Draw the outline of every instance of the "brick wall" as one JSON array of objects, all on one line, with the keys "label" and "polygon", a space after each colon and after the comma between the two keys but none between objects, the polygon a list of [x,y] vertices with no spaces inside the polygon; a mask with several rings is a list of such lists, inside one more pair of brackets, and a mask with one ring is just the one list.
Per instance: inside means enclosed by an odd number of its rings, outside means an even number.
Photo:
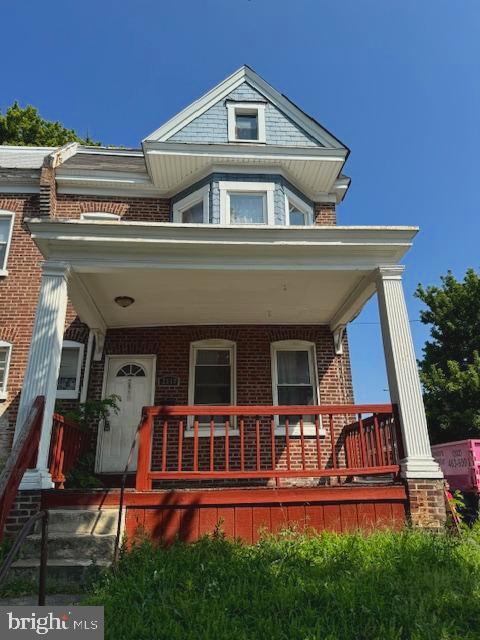
[{"label": "brick wall", "polygon": [[23,195],[17,194],[7,195],[3,194],[0,197],[0,209],[15,212],[14,226],[11,245],[7,264],[8,276],[0,278],[0,339],[12,343],[12,348],[6,400],[0,400],[0,462],[10,450],[21,388],[28,355],[39,288],[41,255],[33,243],[23,222],[24,217],[38,215],[39,207],[38,195],[28,194]]},{"label": "brick wall", "polygon": [[[304,340],[315,343],[320,397],[320,404],[341,404],[353,402],[353,395],[347,337],[344,338],[344,356],[335,356],[332,337],[329,327],[312,325],[291,327],[267,326],[241,326],[155,327],[109,330],[106,337],[104,355],[139,354],[156,354],[156,378],[168,375],[179,376],[180,386],[166,387],[155,386],[155,404],[188,404],[188,394],[190,342],[212,338],[230,340],[236,342],[236,377],[237,405],[269,405],[273,404],[270,347],[271,343],[280,340]],[[101,398],[104,370],[105,356],[102,361],[92,363],[88,397]],[[246,421],[246,441],[252,466],[253,460],[255,428],[252,421]],[[162,454],[158,427],[154,439],[154,467],[158,467]],[[293,464],[299,463],[300,457],[299,439],[293,438],[291,450]],[[331,453],[326,439],[322,447],[323,464],[331,466]],[[168,454],[171,465],[176,461],[177,446],[175,440],[171,439]],[[277,455],[279,466],[285,466],[285,451],[279,438]],[[217,460],[223,460],[224,444],[220,438],[216,451]],[[315,442],[310,438],[307,454],[310,458],[316,455]],[[200,455],[206,461],[208,454],[206,438],[202,443]],[[191,439],[185,442],[185,460],[187,460],[193,443]],[[268,423],[262,423],[262,438],[266,438],[270,432]],[[334,425],[338,434],[341,430],[344,420],[337,420]],[[231,450],[232,462],[238,454],[232,444]],[[92,447],[96,441],[96,435],[92,433]]]},{"label": "brick wall", "polygon": [[7,534],[14,534],[21,529],[23,525],[27,522],[29,518],[39,511],[41,503],[41,491],[20,491],[17,496],[7,519],[5,526],[5,530]]},{"label": "brick wall", "polygon": [[444,527],[446,522],[446,512],[443,480],[417,479],[409,479],[405,481],[408,493],[408,515],[412,526],[433,529],[440,529]]},{"label": "brick wall", "polygon": [[123,220],[130,221],[161,222],[170,222],[170,200],[157,198],[134,198],[107,196],[94,196],[57,194],[56,216],[75,219],[79,219],[82,213],[95,212],[111,213],[120,216]]},{"label": "brick wall", "polygon": [[336,211],[335,204],[331,203],[315,203],[314,214],[314,220],[316,225],[337,225],[336,216]]}]

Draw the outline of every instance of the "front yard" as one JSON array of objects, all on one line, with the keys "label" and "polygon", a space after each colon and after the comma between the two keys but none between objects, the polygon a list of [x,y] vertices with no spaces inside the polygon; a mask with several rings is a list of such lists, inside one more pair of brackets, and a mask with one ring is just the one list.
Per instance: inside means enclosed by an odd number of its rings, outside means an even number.
[{"label": "front yard", "polygon": [[480,639],[480,528],[466,533],[459,539],[451,536],[408,531],[401,533],[379,532],[370,536],[325,534],[308,537],[286,532],[276,538],[265,538],[254,546],[228,542],[220,535],[203,539],[192,545],[178,543],[167,549],[153,548],[146,542],[124,556],[116,574],[108,573],[95,587],[85,604],[105,604],[106,638],[128,640],[458,640]]}]

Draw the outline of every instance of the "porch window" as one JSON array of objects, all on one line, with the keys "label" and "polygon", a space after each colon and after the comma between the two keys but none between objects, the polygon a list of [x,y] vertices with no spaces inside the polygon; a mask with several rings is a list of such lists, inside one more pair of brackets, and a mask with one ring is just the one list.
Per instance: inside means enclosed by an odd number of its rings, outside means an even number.
[{"label": "porch window", "polygon": [[207,224],[209,221],[209,199],[210,185],[206,186],[183,198],[173,204],[173,221],[176,222],[196,224]]},{"label": "porch window", "polygon": [[307,226],[313,224],[313,209],[300,198],[288,190],[286,190],[285,197],[285,207],[287,222],[288,225],[293,226]]},{"label": "porch window", "polygon": [[274,225],[274,199],[275,183],[219,181],[220,197],[220,219],[222,224],[251,224],[255,225],[260,224]]},{"label": "porch window", "polygon": [[80,386],[81,368],[83,359],[84,345],[80,343],[72,341],[64,341],[62,349],[61,360],[56,393],[57,398],[68,399],[74,399],[78,398]]},{"label": "porch window", "polygon": [[244,103],[227,102],[228,126],[228,138],[230,142],[266,143],[265,130],[265,103],[242,102]]},{"label": "porch window", "polygon": [[5,211],[0,211],[0,275],[7,275],[7,263],[13,228],[14,214],[13,212]]},{"label": "porch window", "polygon": [[6,399],[7,395],[7,388],[9,368],[12,345],[5,341],[0,341],[0,399]]},{"label": "porch window", "polygon": [[[316,369],[315,344],[303,341],[280,341],[272,344],[272,351],[271,355],[272,363],[273,400],[275,405],[317,405],[319,396]],[[279,416],[277,427],[284,433],[286,417],[289,419],[289,435],[300,435],[300,416],[296,415]],[[313,415],[304,416],[304,435],[315,434]]]},{"label": "porch window", "polygon": [[[218,406],[235,404],[235,343],[223,340],[203,340],[191,344],[190,365],[189,398],[189,405],[201,405]],[[210,418],[202,415],[199,419],[200,434],[209,436],[210,428]],[[224,435],[224,426],[228,416],[216,417],[215,425],[220,435]],[[189,428],[193,429],[193,419],[189,419]],[[233,428],[230,433],[233,434]]]}]

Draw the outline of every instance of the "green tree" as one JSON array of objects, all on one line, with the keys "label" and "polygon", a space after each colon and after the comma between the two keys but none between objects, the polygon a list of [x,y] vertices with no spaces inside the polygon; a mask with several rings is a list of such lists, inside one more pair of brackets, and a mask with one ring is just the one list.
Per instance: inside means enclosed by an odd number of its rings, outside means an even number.
[{"label": "green tree", "polygon": [[16,101],[6,110],[5,114],[0,113],[0,145],[51,146],[60,146],[70,142],[76,142],[89,145],[99,145],[99,143],[91,140],[88,135],[82,139],[74,130],[65,128],[61,123],[49,121],[42,118],[36,108],[29,105],[23,109]]},{"label": "green tree", "polygon": [[427,341],[423,350],[423,358],[420,362],[420,374],[424,390],[424,398],[431,437],[433,442],[443,442],[480,436],[480,275],[473,269],[468,269],[463,281],[458,281],[449,270],[441,279],[441,286],[418,287],[415,295],[426,304],[427,309],[421,311],[420,317],[422,322],[431,326],[431,340]]}]

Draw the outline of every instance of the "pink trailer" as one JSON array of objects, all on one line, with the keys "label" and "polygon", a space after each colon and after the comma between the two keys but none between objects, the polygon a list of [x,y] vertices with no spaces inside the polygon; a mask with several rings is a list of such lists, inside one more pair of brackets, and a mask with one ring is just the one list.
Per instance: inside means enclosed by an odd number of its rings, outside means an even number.
[{"label": "pink trailer", "polygon": [[470,439],[431,446],[433,456],[440,466],[452,490],[457,490],[468,492],[474,492],[480,494],[480,439]]}]

